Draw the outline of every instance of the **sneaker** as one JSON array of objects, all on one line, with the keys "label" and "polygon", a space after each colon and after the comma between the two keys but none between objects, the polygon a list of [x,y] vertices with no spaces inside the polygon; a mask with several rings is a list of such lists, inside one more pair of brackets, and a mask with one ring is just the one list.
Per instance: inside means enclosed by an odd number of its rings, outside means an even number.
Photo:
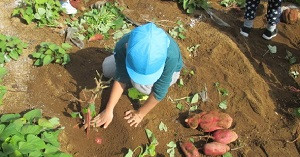
[{"label": "sneaker", "polygon": [[262,36],[264,39],[269,40],[276,36],[278,31],[276,28],[273,32],[272,32],[267,29],[266,28]]},{"label": "sneaker", "polygon": [[77,13],[77,9],[75,8],[71,5],[69,0],[65,1],[60,1],[62,8],[64,8],[66,10],[66,14],[76,14]]},{"label": "sneaker", "polygon": [[240,35],[241,33],[244,37],[248,37],[251,30],[252,29],[244,26],[240,29]]}]

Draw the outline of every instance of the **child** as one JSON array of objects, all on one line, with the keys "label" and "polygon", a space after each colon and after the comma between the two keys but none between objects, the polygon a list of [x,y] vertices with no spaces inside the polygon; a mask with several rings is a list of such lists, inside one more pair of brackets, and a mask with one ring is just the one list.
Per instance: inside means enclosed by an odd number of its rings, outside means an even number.
[{"label": "child", "polygon": [[125,113],[125,118],[130,125],[137,127],[147,113],[151,111],[165,96],[168,91],[169,86],[175,83],[179,77],[183,63],[180,50],[177,44],[163,29],[159,28],[153,23],[150,23],[143,25],[136,28],[122,38],[116,45],[114,50],[115,54],[106,58],[103,63],[103,74],[107,77],[113,77],[114,81],[110,97],[106,107],[103,111],[92,120],[92,124],[98,127],[104,125],[104,129],[110,124],[113,118],[113,110],[125,89],[126,85],[131,85],[144,94],[149,94],[149,97],[143,105],[137,110],[130,110]]},{"label": "child", "polygon": [[64,8],[65,9],[67,14],[76,14],[77,13],[77,9],[72,6],[69,0],[62,0],[60,1],[62,8]]},{"label": "child", "polygon": [[[280,10],[282,0],[268,0],[267,17],[267,22],[268,22],[265,30],[262,36],[264,39],[269,40],[276,36],[278,31],[276,27],[277,23],[279,23],[280,19],[281,9]],[[246,8],[244,18],[245,19],[244,22],[243,27],[242,27],[240,32],[243,36],[248,37],[251,29],[253,26],[253,21],[256,15],[256,13],[257,7],[260,2],[260,0],[246,0]]]}]

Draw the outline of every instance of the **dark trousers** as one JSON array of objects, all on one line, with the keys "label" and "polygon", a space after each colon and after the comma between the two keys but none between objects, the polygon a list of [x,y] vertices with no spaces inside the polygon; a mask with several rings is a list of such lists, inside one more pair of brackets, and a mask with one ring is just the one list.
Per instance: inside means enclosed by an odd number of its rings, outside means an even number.
[{"label": "dark trousers", "polygon": [[[281,8],[281,4],[282,0],[268,0],[267,14],[267,18],[268,24],[269,24],[273,25],[278,23],[280,20]],[[260,0],[246,0],[246,8],[244,18],[248,20],[252,20],[255,18],[256,14],[257,7],[260,2]]]}]

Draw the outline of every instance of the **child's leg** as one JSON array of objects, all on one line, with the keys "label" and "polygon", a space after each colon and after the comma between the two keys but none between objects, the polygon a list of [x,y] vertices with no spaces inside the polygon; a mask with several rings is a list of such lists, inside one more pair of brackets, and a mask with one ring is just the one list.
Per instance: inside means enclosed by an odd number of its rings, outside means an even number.
[{"label": "child's leg", "polygon": [[246,0],[246,9],[244,15],[244,26],[250,28],[254,27],[253,26],[253,21],[256,16],[256,12],[258,5],[260,2],[260,0]]},{"label": "child's leg", "polygon": [[281,9],[281,4],[282,0],[268,0],[267,17],[267,23],[266,30],[263,35],[263,39],[264,38],[268,40],[269,40],[277,35],[277,31],[276,26],[278,22],[279,24],[280,19]]},{"label": "child's leg", "polygon": [[112,78],[114,76],[116,69],[116,67],[114,55],[109,55],[111,56],[106,57],[103,62],[102,65],[103,75],[108,78]]},{"label": "child's leg", "polygon": [[256,16],[256,12],[258,5],[260,2],[260,0],[246,0],[246,9],[244,15],[244,22],[243,26],[240,31],[240,32],[243,36],[248,37],[251,29],[253,26],[253,21]]},{"label": "child's leg", "polygon": [[[148,94],[150,94],[152,90],[153,84],[151,85],[142,85],[135,83],[132,79],[131,82],[134,88],[135,88],[140,92],[144,94],[150,95]],[[180,75],[180,72],[174,72],[172,76],[172,82],[171,80],[170,86],[176,83]]]}]

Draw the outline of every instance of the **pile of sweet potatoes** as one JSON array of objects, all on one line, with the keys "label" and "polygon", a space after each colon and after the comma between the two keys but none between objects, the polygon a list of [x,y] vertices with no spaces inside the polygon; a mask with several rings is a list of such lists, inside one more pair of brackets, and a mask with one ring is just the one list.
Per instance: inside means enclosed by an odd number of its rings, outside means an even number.
[{"label": "pile of sweet potatoes", "polygon": [[[233,119],[228,115],[228,114],[216,111],[211,111],[209,112],[203,112],[199,114],[197,114],[185,120],[189,127],[195,129],[199,127],[205,132],[209,132],[213,134],[211,138],[215,141],[214,142],[206,143],[204,146],[203,151],[205,155],[209,155],[213,156],[222,155],[229,151],[230,147],[226,144],[228,144],[234,141],[238,138],[238,135],[233,131],[229,129],[231,127]],[[190,142],[185,141],[180,143],[180,146],[184,153],[187,157],[195,157],[200,156],[198,149],[194,149],[197,148]]]}]

